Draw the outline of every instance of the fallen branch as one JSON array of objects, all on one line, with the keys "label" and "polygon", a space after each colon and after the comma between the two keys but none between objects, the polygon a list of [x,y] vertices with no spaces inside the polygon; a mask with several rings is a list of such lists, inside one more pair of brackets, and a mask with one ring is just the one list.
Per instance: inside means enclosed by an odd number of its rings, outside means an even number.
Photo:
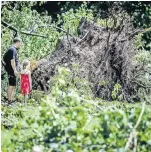
[{"label": "fallen branch", "polygon": [[26,31],[21,31],[21,34],[31,35],[32,36],[36,36],[46,38],[48,37],[45,35],[37,34]]},{"label": "fallen branch", "polygon": [[139,86],[145,89],[150,88],[151,88],[151,86],[145,86],[142,84],[136,81],[132,81],[130,82],[135,83]]},{"label": "fallen branch", "polygon": [[69,29],[68,27],[67,39],[70,46],[70,50],[71,48],[71,44],[69,40]]},{"label": "fallen branch", "polygon": [[55,28],[62,31],[63,32],[71,36],[72,38],[73,36],[73,35],[67,31],[57,26],[48,25],[46,26],[37,26],[40,28],[49,28],[47,27]]},{"label": "fallen branch", "polygon": [[8,2],[6,1],[2,1],[1,4],[1,6],[4,6],[8,4]]},{"label": "fallen branch", "polygon": [[151,31],[151,27],[148,28],[144,30],[143,29],[141,33],[146,33]]},{"label": "fallen branch", "polygon": [[18,32],[17,28],[16,28],[4,21],[1,21],[2,24],[6,27],[7,27],[12,30],[16,32]]},{"label": "fallen branch", "polygon": [[[138,126],[140,122],[144,112],[145,108],[145,102],[143,102],[142,107],[142,109],[138,119],[135,126],[133,127],[132,132],[131,132],[128,140],[125,147],[125,151],[127,151],[129,148],[133,138],[135,142],[136,143],[134,143],[136,147],[137,145],[136,141],[138,141],[136,139],[137,133],[136,129]],[[134,147],[135,149],[137,148],[135,147]]]},{"label": "fallen branch", "polygon": [[73,35],[67,31],[66,31],[63,29],[59,27],[55,26],[53,27],[57,29],[58,29],[71,36],[72,38],[73,36]]},{"label": "fallen branch", "polygon": [[84,36],[84,37],[77,42],[76,47],[78,45],[83,41],[84,41],[87,36],[90,32],[90,29]]},{"label": "fallen branch", "polygon": [[[47,36],[39,34],[33,33],[26,31],[22,31],[19,33],[33,36],[43,37],[41,38],[47,38]],[[12,30],[17,33],[19,32],[18,29],[4,21],[2,21],[2,23],[3,25],[11,30]]]},{"label": "fallen branch", "polygon": [[135,130],[138,126],[140,122],[144,112],[145,108],[145,102],[143,102],[142,106],[142,110],[137,121],[136,126],[135,124],[134,128]]},{"label": "fallen branch", "polygon": [[134,36],[139,34],[142,33],[143,34],[151,31],[151,27],[149,28],[147,28],[142,30],[138,30],[136,31],[127,38],[119,40],[121,41],[119,42],[125,42],[123,41],[131,40]]}]

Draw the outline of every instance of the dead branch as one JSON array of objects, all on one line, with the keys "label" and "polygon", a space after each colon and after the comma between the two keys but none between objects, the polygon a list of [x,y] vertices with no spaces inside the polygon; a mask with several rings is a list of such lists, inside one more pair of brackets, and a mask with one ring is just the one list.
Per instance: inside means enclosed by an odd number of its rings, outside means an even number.
[{"label": "dead branch", "polygon": [[146,86],[143,84],[142,84],[137,81],[131,81],[131,82],[136,84],[140,87],[145,88],[143,89],[151,88],[151,86]]},{"label": "dead branch", "polygon": [[83,37],[83,38],[81,39],[77,42],[76,46],[80,44],[81,42],[85,40],[85,39],[88,35],[90,33],[90,29]]},{"label": "dead branch", "polygon": [[133,33],[127,38],[119,40],[121,41],[119,42],[123,42],[129,40],[130,40],[135,36],[141,33],[143,34],[151,31],[151,27],[149,28],[148,28],[141,30],[137,30]]},{"label": "dead branch", "polygon": [[67,38],[70,48],[71,50],[71,44],[69,40],[69,27],[68,29]]},{"label": "dead branch", "polygon": [[65,30],[57,26],[48,25],[46,26],[40,25],[42,26],[38,26],[38,28],[46,28],[50,27],[51,28],[55,28],[71,36],[72,37],[74,37],[72,34]]},{"label": "dead branch", "polygon": [[58,29],[67,34],[71,36],[72,38],[73,36],[73,35],[67,31],[59,27],[55,26],[54,27],[54,28]]}]

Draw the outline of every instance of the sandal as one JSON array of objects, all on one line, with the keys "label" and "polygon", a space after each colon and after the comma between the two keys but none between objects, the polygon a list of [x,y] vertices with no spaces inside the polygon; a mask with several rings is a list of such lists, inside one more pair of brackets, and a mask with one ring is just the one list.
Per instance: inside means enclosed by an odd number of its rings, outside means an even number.
[{"label": "sandal", "polygon": [[15,102],[16,100],[9,101],[9,99],[7,104],[9,105]]}]

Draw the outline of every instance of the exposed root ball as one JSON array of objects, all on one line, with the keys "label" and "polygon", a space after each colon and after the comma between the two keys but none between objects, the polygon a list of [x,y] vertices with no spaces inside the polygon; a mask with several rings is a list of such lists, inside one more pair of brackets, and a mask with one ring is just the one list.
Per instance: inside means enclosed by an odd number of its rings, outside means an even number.
[{"label": "exposed root ball", "polygon": [[38,66],[32,73],[33,81],[33,88],[46,91],[49,90],[50,85],[49,85],[48,81],[55,73],[55,69],[56,65],[64,66],[69,67],[72,71],[72,64],[78,64],[80,68],[79,76],[83,77],[93,84],[93,86],[91,86],[95,96],[98,96],[104,99],[111,100],[112,98],[112,92],[116,83],[121,84],[121,89],[120,94],[122,94],[121,99],[128,99],[131,95],[133,91],[133,86],[131,81],[133,77],[133,72],[134,68],[132,63],[134,55],[133,40],[134,36],[138,33],[134,30],[129,18],[123,18],[119,19],[118,25],[114,25],[113,27],[101,27],[83,18],[81,20],[78,29],[78,36],[76,39],[72,37],[67,36],[62,39],[58,41],[56,48],[52,54],[43,59],[39,61]]}]

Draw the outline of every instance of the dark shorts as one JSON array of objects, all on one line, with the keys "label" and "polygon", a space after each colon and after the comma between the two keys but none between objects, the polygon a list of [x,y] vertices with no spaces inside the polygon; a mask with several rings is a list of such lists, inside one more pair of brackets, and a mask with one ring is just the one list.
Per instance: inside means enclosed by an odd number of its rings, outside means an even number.
[{"label": "dark shorts", "polygon": [[14,75],[8,75],[9,86],[16,86],[16,76]]}]

